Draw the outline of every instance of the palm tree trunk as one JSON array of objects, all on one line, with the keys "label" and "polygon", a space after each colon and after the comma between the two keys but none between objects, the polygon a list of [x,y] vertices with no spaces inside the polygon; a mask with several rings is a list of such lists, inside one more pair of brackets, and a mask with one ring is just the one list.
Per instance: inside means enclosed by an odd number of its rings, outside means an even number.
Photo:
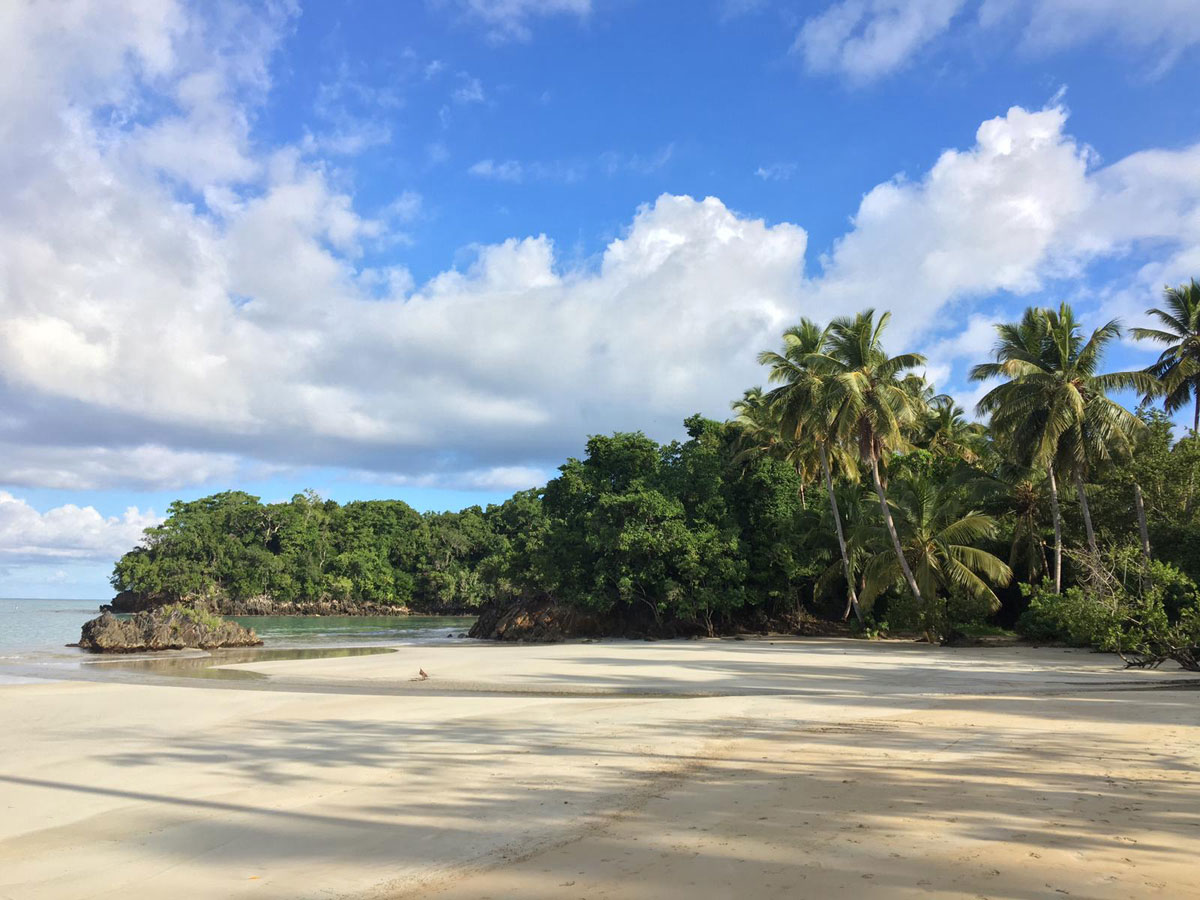
[{"label": "palm tree trunk", "polygon": [[857,598],[854,581],[841,521],[840,513],[836,499],[825,445],[821,443],[819,448],[824,478],[833,517],[843,565],[848,591],[847,606],[843,616],[843,620],[847,619],[852,609],[857,620],[861,623],[862,617]]},{"label": "palm tree trunk", "polygon": [[906,581],[920,609],[923,604],[922,596],[914,576],[904,554],[887,500],[885,490],[881,482],[877,456],[872,448],[869,454],[874,484],[881,506],[882,514],[896,554]]},{"label": "palm tree trunk", "polygon": [[1098,549],[1083,479],[1081,473],[1077,471],[1075,475],[1076,486],[1084,522],[1088,545],[1089,549],[1093,556],[1098,555]]},{"label": "palm tree trunk", "polygon": [[1056,595],[1061,593],[1062,553],[1062,533],[1061,516],[1057,486],[1053,465],[1048,465],[1047,469],[1050,492],[1055,543],[1054,562],[1054,582]]},{"label": "palm tree trunk", "polygon": [[1194,410],[1193,435],[1200,434],[1200,385],[1194,387],[1195,401]]},{"label": "palm tree trunk", "polygon": [[1134,491],[1135,505],[1137,516],[1143,557],[1147,565],[1151,562],[1151,551],[1142,492],[1139,484],[1134,482]]}]

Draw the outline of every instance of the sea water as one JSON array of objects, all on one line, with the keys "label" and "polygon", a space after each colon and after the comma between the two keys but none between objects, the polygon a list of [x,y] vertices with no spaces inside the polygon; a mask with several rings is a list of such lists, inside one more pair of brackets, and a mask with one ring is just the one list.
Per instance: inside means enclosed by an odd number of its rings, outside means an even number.
[{"label": "sea water", "polygon": [[[319,647],[365,646],[445,640],[465,633],[474,620],[470,617],[418,616],[263,616],[259,617],[235,617],[237,621],[255,629],[267,648],[280,649]],[[61,664],[80,660],[90,655],[65,645],[79,641],[81,625],[99,614],[100,599],[44,599],[0,598],[0,666],[33,663]]]}]

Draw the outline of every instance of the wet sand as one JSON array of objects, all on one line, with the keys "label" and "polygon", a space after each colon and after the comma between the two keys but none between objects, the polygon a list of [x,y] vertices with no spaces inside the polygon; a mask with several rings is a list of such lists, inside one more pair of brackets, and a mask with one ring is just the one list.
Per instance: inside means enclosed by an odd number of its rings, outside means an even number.
[{"label": "wet sand", "polygon": [[469,644],[408,647],[382,655],[230,663],[229,669],[261,677],[220,679],[142,674],[142,683],[74,680],[0,688],[0,898],[300,897],[865,897],[1200,897],[1200,679],[1178,671],[1126,672],[1113,657],[1077,651],[1021,648],[946,649],[891,642],[766,640],[506,646]]}]

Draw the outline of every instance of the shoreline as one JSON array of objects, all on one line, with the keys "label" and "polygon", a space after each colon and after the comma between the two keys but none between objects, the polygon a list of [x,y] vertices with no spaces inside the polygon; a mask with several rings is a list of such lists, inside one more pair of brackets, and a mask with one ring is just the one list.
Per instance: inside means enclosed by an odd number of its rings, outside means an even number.
[{"label": "shoreline", "polygon": [[[14,812],[0,823],[0,897],[74,898],[83,879],[93,897],[176,894],[199,897],[482,897],[633,896],[629,884],[663,897],[788,896],[801,882],[813,896],[928,896],[926,891],[1028,896],[1062,889],[1091,897],[1176,896],[1200,890],[1191,862],[1200,848],[1200,746],[1191,673],[1124,671],[1106,655],[1059,649],[955,648],[818,638],[523,644],[477,643],[408,644],[383,653],[219,663],[209,671],[245,673],[219,679],[162,677],[152,681],[60,680],[0,687],[1,806]],[[1115,839],[1112,808],[1121,804],[1120,832],[1138,844]]]}]

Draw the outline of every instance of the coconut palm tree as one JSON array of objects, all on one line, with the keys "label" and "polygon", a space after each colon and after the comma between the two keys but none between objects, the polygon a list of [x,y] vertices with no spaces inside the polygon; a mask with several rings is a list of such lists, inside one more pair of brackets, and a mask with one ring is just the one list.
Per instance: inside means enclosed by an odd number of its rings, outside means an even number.
[{"label": "coconut palm tree", "polygon": [[745,391],[742,398],[730,404],[736,415],[732,423],[738,428],[740,449],[734,462],[756,457],[767,456],[786,462],[794,468],[799,478],[799,494],[802,506],[807,507],[806,488],[818,475],[819,465],[817,453],[812,441],[804,437],[785,435],[781,424],[779,407],[770,402],[761,387],[756,386]]},{"label": "coconut palm tree", "polygon": [[810,367],[809,359],[824,349],[829,331],[806,318],[783,333],[783,352],[763,351],[759,356],[759,363],[769,367],[769,380],[780,385],[765,396],[777,416],[782,439],[798,447],[814,450],[823,477],[834,525],[847,586],[847,605],[843,618],[847,618],[852,610],[858,621],[862,619],[855,588],[855,580],[833,482],[832,468],[836,463],[850,478],[858,477],[853,463],[830,438],[830,432],[824,421],[823,393],[825,386],[819,374]]},{"label": "coconut palm tree", "polygon": [[[1164,309],[1156,307],[1146,310],[1147,314],[1160,322],[1163,328],[1133,328],[1132,333],[1135,338],[1155,342],[1166,346],[1159,359],[1145,370],[1161,382],[1159,393],[1163,398],[1163,405],[1166,413],[1173,413],[1183,408],[1190,400],[1194,402],[1192,431],[1200,434],[1200,284],[1193,278],[1189,284],[1164,288]],[[1143,399],[1143,403],[1149,403],[1154,397],[1149,392]]]},{"label": "coconut palm tree", "polygon": [[918,605],[922,603],[920,588],[904,556],[888,502],[886,487],[881,471],[881,459],[886,454],[909,447],[905,434],[925,411],[920,394],[904,381],[904,373],[925,363],[924,356],[910,352],[889,357],[883,347],[881,337],[890,319],[890,312],[876,317],[874,310],[869,309],[852,317],[840,317],[830,322],[826,344],[820,351],[809,354],[807,365],[820,375],[823,384],[817,409],[817,427],[825,427],[843,446],[854,449],[871,472],[883,519],[902,573]]},{"label": "coconut palm tree", "polygon": [[[921,595],[928,605],[957,591],[985,602],[994,610],[999,604],[991,585],[1007,585],[1012,579],[1012,570],[1002,560],[974,545],[997,534],[997,523],[993,518],[976,510],[964,509],[959,488],[951,483],[935,484],[925,476],[901,476],[890,486],[889,499],[905,562],[919,586]],[[869,604],[883,592],[902,580],[902,570],[894,553],[880,551],[866,563],[862,603]]]},{"label": "coconut palm tree", "polygon": [[[870,608],[862,603],[863,569],[867,560],[882,550],[891,552],[884,529],[880,525],[876,497],[872,488],[857,482],[844,481],[835,488],[837,503],[844,531],[851,571],[856,581],[856,590],[865,615],[870,613]],[[819,574],[814,585],[814,595],[819,594],[844,577],[844,569],[839,561],[831,564]],[[819,546],[823,534],[832,531],[828,509],[810,539]]]},{"label": "coconut palm tree", "polygon": [[1090,551],[1098,551],[1084,484],[1091,469],[1132,452],[1134,438],[1142,424],[1138,418],[1106,396],[1108,391],[1123,389],[1153,390],[1154,378],[1145,372],[1098,373],[1105,348],[1120,336],[1120,325],[1115,319],[1097,329],[1086,339],[1068,303],[1057,310],[1028,308],[1019,322],[997,325],[999,339],[993,351],[994,362],[975,366],[971,371],[972,380],[1008,379],[985,394],[976,408],[981,415],[990,415],[993,433],[1023,465],[1046,469],[1055,529],[1055,591],[1061,591],[1062,534],[1056,472],[1069,474],[1075,482]]},{"label": "coconut palm tree", "polygon": [[919,422],[914,441],[919,446],[941,456],[956,458],[972,464],[979,462],[984,434],[983,427],[967,420],[963,409],[948,394],[931,395],[926,401],[928,412]]}]

